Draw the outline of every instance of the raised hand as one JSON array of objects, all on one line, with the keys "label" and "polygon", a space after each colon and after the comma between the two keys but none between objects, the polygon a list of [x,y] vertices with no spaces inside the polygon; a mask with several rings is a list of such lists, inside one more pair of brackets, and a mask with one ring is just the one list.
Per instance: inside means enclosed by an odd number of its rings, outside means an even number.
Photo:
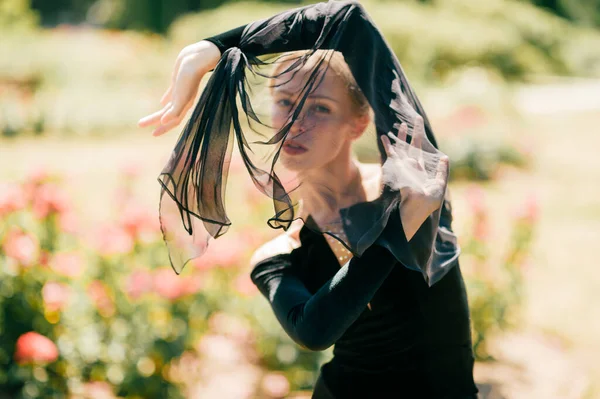
[{"label": "raised hand", "polygon": [[201,79],[206,73],[215,67],[220,58],[220,50],[212,43],[208,41],[201,41],[185,47],[178,55],[172,74],[171,84],[161,98],[160,103],[163,108],[138,120],[138,127],[156,126],[153,132],[153,136],[160,136],[180,124],[187,112],[191,107],[197,94]]},{"label": "raised hand", "polygon": [[412,139],[410,145],[406,141],[408,131],[407,124],[402,124],[397,137],[390,133],[380,136],[388,158],[382,168],[383,176],[382,183],[395,190],[401,191],[402,203],[410,199],[413,203],[417,201],[430,213],[436,210],[441,204],[444,196],[449,170],[449,161],[447,156],[438,152],[430,153],[423,150],[423,143],[426,139],[423,118],[417,114],[414,121],[412,133]]}]

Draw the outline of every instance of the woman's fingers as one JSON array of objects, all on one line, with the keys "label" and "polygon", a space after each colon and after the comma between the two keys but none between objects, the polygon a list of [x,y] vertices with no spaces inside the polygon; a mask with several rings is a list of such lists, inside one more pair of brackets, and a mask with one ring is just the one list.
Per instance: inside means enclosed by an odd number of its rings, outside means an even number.
[{"label": "woman's fingers", "polygon": [[138,126],[141,127],[145,127],[153,125],[157,123],[160,123],[160,121],[165,112],[169,109],[171,105],[167,103],[162,109],[142,118],[138,121]]},{"label": "woman's fingers", "polygon": [[172,120],[165,124],[162,124],[153,131],[152,135],[156,137],[161,135],[165,133],[181,123],[183,116],[189,109],[192,105],[193,103],[193,99],[187,103],[183,110],[181,115],[177,118]]},{"label": "woman's fingers", "polygon": [[439,161],[436,172],[435,180],[444,182],[447,180],[449,169],[449,160],[448,156],[444,155],[439,160]]},{"label": "woman's fingers", "polygon": [[161,123],[165,124],[172,120],[183,116],[182,113],[185,107],[190,100],[193,100],[197,92],[199,83],[201,76],[198,75],[196,71],[189,67],[186,67],[185,59],[182,64],[173,89],[171,106],[161,118]]},{"label": "woman's fingers", "polygon": [[422,147],[423,138],[425,135],[424,123],[423,119],[420,115],[416,114],[413,124],[412,136],[411,145],[419,149],[423,148]]},{"label": "woman's fingers", "polygon": [[392,144],[390,140],[387,136],[388,135],[381,135],[381,140],[383,144],[385,152],[388,157],[392,157],[396,155]]},{"label": "woman's fingers", "polygon": [[398,135],[398,139],[406,143],[407,139],[408,128],[406,123],[402,123],[399,129]]},{"label": "woman's fingers", "polygon": [[161,104],[164,105],[172,100],[173,89],[176,83],[180,68],[184,59],[193,53],[190,46],[186,46],[177,56],[172,72],[171,77],[171,83],[169,87],[161,99]]},{"label": "woman's fingers", "polygon": [[412,137],[410,145],[413,148],[409,149],[409,153],[415,158],[422,169],[425,169],[423,154],[422,145],[425,134],[424,123],[423,119],[420,115],[416,114],[413,122]]},{"label": "woman's fingers", "polygon": [[138,126],[143,127],[149,126],[159,122],[162,117],[171,107],[172,96],[174,87],[180,64],[182,57],[181,52],[176,60],[174,68],[172,72],[171,81],[170,85],[160,99],[160,103],[163,107],[161,110],[154,113],[139,120]]},{"label": "woman's fingers", "polygon": [[154,130],[152,134],[152,135],[156,137],[161,135],[172,129],[174,127],[178,125],[180,121],[178,120],[173,120],[168,123],[164,125],[161,125]]},{"label": "woman's fingers", "polygon": [[157,136],[162,134],[179,124],[193,103],[198,92],[200,81],[205,73],[216,66],[221,56],[219,49],[212,43],[205,41],[201,41],[185,47],[178,55],[175,61],[171,76],[171,83],[160,99],[162,109],[142,118],[138,122],[138,126],[143,127],[158,125],[152,135]]},{"label": "woman's fingers", "polygon": [[[406,154],[408,149],[408,145],[405,141],[389,132],[387,136],[392,139],[393,143],[393,147],[392,148],[394,152],[395,156],[406,158]],[[406,137],[406,128],[404,128],[404,133],[400,127],[398,135],[404,135],[404,140]]]},{"label": "woman's fingers", "polygon": [[436,171],[436,175],[434,179],[429,180],[426,185],[425,192],[428,197],[433,200],[433,204],[435,205],[435,209],[439,209],[440,203],[438,202],[443,200],[445,194],[445,190],[449,169],[449,160],[447,156],[443,155],[439,160]]},{"label": "woman's fingers", "polygon": [[406,125],[402,125],[399,129],[398,136],[393,135],[390,131],[387,134],[393,141],[396,144],[403,142],[406,142],[407,130],[407,129]]},{"label": "woman's fingers", "polygon": [[171,82],[171,84],[167,90],[163,95],[161,98],[160,103],[160,104],[164,106],[172,100],[172,97],[173,85]]},{"label": "woman's fingers", "polygon": [[176,84],[177,79],[181,65],[182,61],[188,53],[185,47],[180,53],[176,59],[174,67],[172,72],[171,79],[171,83],[168,89],[165,93],[161,99],[161,103],[163,105],[172,100],[173,89]]},{"label": "woman's fingers", "polygon": [[398,143],[399,142],[399,138],[392,133],[390,132],[388,132],[387,135],[390,139],[391,138],[394,143]]}]

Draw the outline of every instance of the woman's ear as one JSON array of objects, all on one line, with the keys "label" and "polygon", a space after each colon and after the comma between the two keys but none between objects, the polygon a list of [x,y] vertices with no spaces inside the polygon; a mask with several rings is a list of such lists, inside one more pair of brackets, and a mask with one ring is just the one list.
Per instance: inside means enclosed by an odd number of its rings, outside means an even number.
[{"label": "woman's ear", "polygon": [[365,113],[355,118],[354,125],[352,131],[352,139],[357,139],[363,134],[367,127],[370,122],[370,117],[368,113]]}]

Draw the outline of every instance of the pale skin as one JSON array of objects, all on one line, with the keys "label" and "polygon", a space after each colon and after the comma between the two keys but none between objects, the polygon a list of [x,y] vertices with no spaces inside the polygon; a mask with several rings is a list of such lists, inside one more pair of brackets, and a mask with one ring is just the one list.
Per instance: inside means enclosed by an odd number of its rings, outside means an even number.
[{"label": "pale skin", "polygon": [[[339,208],[376,198],[381,193],[381,165],[359,163],[351,153],[352,142],[361,136],[369,123],[369,115],[356,112],[342,78],[328,71],[324,79],[306,103],[302,111],[303,115],[294,123],[286,140],[308,150],[300,155],[286,156],[282,150],[281,159],[285,166],[297,172],[302,180],[302,204],[303,214],[309,214],[320,224],[336,218]],[[140,119],[138,123],[140,127],[153,127],[153,136],[160,136],[179,125],[191,107],[197,94],[202,77],[216,66],[221,56],[219,49],[211,42],[201,41],[185,47],[177,57],[173,71],[170,85],[160,100],[161,109]],[[402,198],[400,214],[406,237],[409,241],[429,215],[436,210],[443,195],[449,160],[444,157],[440,161],[437,175],[432,179],[425,178],[425,187],[417,189],[410,186],[400,188]],[[381,137],[389,162],[395,162],[399,170],[405,170],[409,177],[425,173],[422,157],[407,160],[406,145],[399,145],[405,141],[407,133],[406,125],[402,125],[397,137],[391,134]],[[300,245],[298,234],[303,222],[297,219],[285,233],[266,243],[256,251],[251,260],[251,266],[271,256],[289,252]],[[273,119],[275,127],[282,124],[288,110],[284,108],[294,101],[294,86],[302,84],[303,73],[298,73],[295,78],[277,89],[274,94]],[[414,123],[412,146],[419,148],[425,136],[422,120],[418,115]],[[335,246],[330,246],[334,252],[339,251]]]}]

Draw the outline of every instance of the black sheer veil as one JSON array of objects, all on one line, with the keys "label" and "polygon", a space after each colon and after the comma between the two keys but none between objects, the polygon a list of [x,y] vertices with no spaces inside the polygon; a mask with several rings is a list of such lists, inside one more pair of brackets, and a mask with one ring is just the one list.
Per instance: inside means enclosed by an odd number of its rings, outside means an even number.
[{"label": "black sheer veil", "polygon": [[[421,272],[429,285],[433,285],[456,263],[460,250],[451,228],[451,210],[447,189],[447,157],[439,151],[430,123],[398,60],[362,6],[355,1],[331,1],[295,9],[246,25],[237,44],[224,50],[175,146],[170,158],[158,178],[161,188],[159,212],[161,227],[172,267],[178,275],[190,260],[202,256],[211,241],[225,234],[231,224],[224,206],[228,173],[235,145],[256,188],[273,200],[274,214],[268,221],[269,227],[287,230],[295,219],[300,219],[312,230],[335,237],[357,257],[376,242],[387,247],[404,266]],[[352,151],[379,165],[382,184],[377,196],[348,204],[334,203],[336,219],[323,223],[302,210],[302,173],[290,167],[282,148],[285,141],[297,133],[289,133],[296,123],[309,123],[308,131],[318,129],[318,118],[311,122],[312,96],[325,79],[333,59],[341,56],[359,90],[368,102],[372,122]],[[404,235],[399,209],[404,189],[422,190],[441,176],[443,183],[438,205],[408,242]],[[275,124],[273,91],[284,85],[293,83],[297,89],[290,101],[284,118]],[[382,134],[391,137],[397,156],[388,158],[381,139]]]}]

